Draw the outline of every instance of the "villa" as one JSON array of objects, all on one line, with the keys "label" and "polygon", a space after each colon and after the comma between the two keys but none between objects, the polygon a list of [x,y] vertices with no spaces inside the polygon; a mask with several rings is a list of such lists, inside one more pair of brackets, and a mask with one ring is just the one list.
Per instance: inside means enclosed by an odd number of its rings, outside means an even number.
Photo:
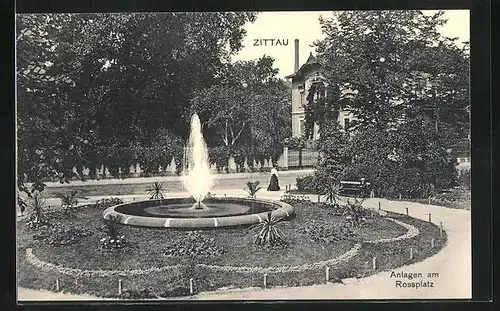
[{"label": "villa", "polygon": [[[312,85],[318,83],[326,83],[320,73],[321,69],[321,65],[315,56],[311,52],[307,60],[303,65],[299,67],[299,40],[295,38],[295,61],[294,68],[295,72],[285,77],[287,79],[291,79],[292,93],[292,137],[300,137],[305,135],[305,113],[304,108],[307,103],[308,92],[311,86]],[[352,113],[345,111],[341,111],[339,114],[338,121],[342,126],[345,129],[349,128],[349,124],[353,117]],[[318,124],[315,124],[312,140],[319,138],[319,128]],[[318,94],[315,96],[324,96],[327,94]],[[310,141],[307,145],[311,145]]]}]

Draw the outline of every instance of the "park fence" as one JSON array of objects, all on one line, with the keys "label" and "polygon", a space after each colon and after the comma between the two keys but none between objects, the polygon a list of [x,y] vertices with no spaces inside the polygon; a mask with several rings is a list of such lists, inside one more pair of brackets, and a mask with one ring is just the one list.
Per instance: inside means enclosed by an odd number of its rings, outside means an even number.
[{"label": "park fence", "polygon": [[300,150],[288,150],[288,168],[307,168],[316,167],[318,160],[318,153],[316,150],[304,148]]},{"label": "park fence", "polygon": [[[282,170],[313,167],[316,163],[317,159],[317,152],[312,150],[304,149],[302,151],[294,150],[289,150],[285,146],[281,156],[275,164],[271,159],[266,159],[258,164],[254,159],[252,164],[246,157],[242,167],[238,167],[234,157],[229,157],[227,164],[222,169],[215,164],[211,164],[211,170],[213,174],[244,172],[269,171],[275,166]],[[178,167],[178,162],[173,156],[169,164],[165,167],[159,165],[157,170],[150,170],[146,172],[139,163],[132,165],[126,170],[121,167],[118,168],[118,176],[114,176],[106,165],[102,164],[97,166],[94,174],[91,174],[90,168],[84,167],[81,171],[81,177],[76,167],[72,168],[76,179],[82,178],[86,179],[127,178],[140,177],[173,176],[183,171],[185,158],[180,161],[182,167]]]}]

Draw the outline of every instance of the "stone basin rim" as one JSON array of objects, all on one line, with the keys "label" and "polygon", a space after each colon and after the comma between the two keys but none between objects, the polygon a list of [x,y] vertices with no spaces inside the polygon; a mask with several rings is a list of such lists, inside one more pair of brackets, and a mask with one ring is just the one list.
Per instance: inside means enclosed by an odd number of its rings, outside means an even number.
[{"label": "stone basin rim", "polygon": [[190,217],[181,218],[179,217],[173,218],[146,216],[127,214],[116,211],[117,208],[133,204],[150,203],[155,201],[168,204],[168,200],[190,199],[188,198],[174,198],[145,200],[123,203],[106,208],[102,214],[103,218],[110,216],[120,216],[118,220],[120,224],[143,227],[166,228],[193,229],[239,226],[243,226],[255,224],[261,222],[268,217],[266,216],[270,211],[272,216],[288,218],[294,214],[293,206],[284,202],[280,201],[267,200],[252,198],[224,197],[211,197],[210,200],[218,201],[223,204],[224,202],[257,203],[268,205],[273,205],[269,211],[259,213],[228,216],[219,216],[198,218]]}]

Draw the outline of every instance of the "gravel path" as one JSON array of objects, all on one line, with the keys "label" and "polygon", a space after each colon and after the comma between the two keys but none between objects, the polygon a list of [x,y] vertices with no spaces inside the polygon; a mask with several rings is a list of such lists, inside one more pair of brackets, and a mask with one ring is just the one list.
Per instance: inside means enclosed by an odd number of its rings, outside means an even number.
[{"label": "gravel path", "polygon": [[[68,184],[62,184],[59,182],[46,182],[46,186],[47,188],[64,186],[65,187],[100,185],[138,184],[144,184],[142,183],[150,184],[156,182],[181,181],[181,176],[172,176],[142,177],[127,178],[121,179],[117,178],[113,178],[94,180],[85,180],[87,181],[76,180],[72,181]],[[270,173],[266,172],[255,172],[253,173],[240,173],[218,174],[214,174],[214,180],[225,180],[261,178],[270,179]],[[311,169],[304,169],[302,170],[297,170],[279,171],[278,173],[279,177],[295,176],[312,174],[315,170]]]},{"label": "gravel path", "polygon": [[[422,273],[425,277],[412,280],[390,278],[391,271],[384,272],[365,278],[357,280],[352,280],[347,284],[328,284],[303,287],[260,289],[224,291],[205,293],[193,297],[193,299],[225,300],[229,299],[256,300],[278,300],[327,299],[449,299],[472,298],[471,276],[471,228],[470,211],[452,209],[415,203],[391,201],[380,199],[365,200],[365,206],[377,209],[379,200],[383,209],[390,211],[404,213],[407,206],[411,216],[424,220],[428,220],[428,214],[432,213],[432,222],[438,224],[441,220],[447,233],[448,243],[439,253],[421,262],[395,269],[395,273],[403,272],[410,273]],[[396,288],[396,280],[401,280],[406,282],[425,281],[429,280],[433,281],[433,287],[407,288]],[[429,273],[439,273],[439,277],[428,279],[425,275]]]}]

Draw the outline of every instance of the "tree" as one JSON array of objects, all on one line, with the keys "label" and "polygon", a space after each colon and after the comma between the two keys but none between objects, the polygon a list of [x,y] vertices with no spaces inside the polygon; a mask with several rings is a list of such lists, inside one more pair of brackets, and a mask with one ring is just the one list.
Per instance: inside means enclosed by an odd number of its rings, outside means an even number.
[{"label": "tree", "polygon": [[342,174],[346,180],[359,180],[365,177],[372,185],[377,195],[388,193],[388,188],[392,185],[391,178],[387,173],[394,169],[395,163],[394,146],[392,136],[384,130],[374,126],[367,126],[358,129],[354,132],[351,141],[347,144],[345,153],[348,158],[348,164],[344,166]]},{"label": "tree", "polygon": [[[191,93],[216,83],[223,75],[221,70],[229,61],[230,56],[239,50],[246,31],[241,27],[248,21],[254,21],[256,14],[243,12],[222,12],[218,13],[149,13],[93,14],[53,14],[17,15],[17,49],[18,155],[18,183],[21,190],[32,192],[23,186],[25,182],[33,182],[34,189],[43,190],[43,181],[57,177],[63,182],[73,177],[73,167],[80,171],[84,165],[93,171],[97,165],[103,164],[126,167],[130,165],[133,146],[148,143],[159,129],[165,129],[177,136],[187,137],[188,127],[182,120],[188,110]],[[116,158],[117,153],[128,155]]]},{"label": "tree", "polygon": [[454,186],[457,180],[457,173],[455,167],[455,162],[442,146],[436,140],[436,133],[428,130],[430,121],[421,115],[411,115],[403,124],[400,129],[389,131],[373,126],[358,128],[347,146],[347,154],[350,164],[345,166],[343,173],[344,178],[351,180],[358,180],[364,177],[372,184],[377,196],[397,197],[400,193],[405,197],[412,197],[425,198],[432,194],[435,189],[447,189]]},{"label": "tree", "polygon": [[246,141],[253,149],[253,154],[261,154],[272,159],[273,163],[277,162],[283,151],[284,143],[284,138],[291,136],[291,102],[290,97],[291,91],[282,80],[274,80],[267,83],[258,91],[256,98],[256,105],[252,106],[251,131],[250,142]]},{"label": "tree", "polygon": [[271,158],[276,162],[282,151],[284,138],[288,136],[290,132],[289,125],[291,120],[290,109],[290,91],[283,81],[275,77],[277,70],[273,66],[274,59],[265,55],[261,58],[253,61],[238,62],[228,68],[226,82],[198,91],[193,98],[191,109],[199,114],[204,128],[205,137],[218,137],[214,139],[209,139],[208,143],[213,147],[222,145],[230,149],[230,153],[242,153],[237,151],[243,151],[250,155],[260,155],[266,158]]},{"label": "tree", "polygon": [[[316,42],[319,60],[322,64],[322,74],[326,83],[311,85],[306,110],[306,125],[309,135],[315,122],[320,125],[320,139],[318,146],[322,155],[319,168],[331,167],[329,174],[346,178],[366,178],[374,183],[381,195],[392,195],[398,192],[411,197],[427,195],[432,188],[445,188],[455,185],[455,173],[454,162],[445,150],[467,135],[469,115],[469,69],[468,42],[462,49],[457,46],[456,39],[443,37],[437,30],[446,22],[441,11],[429,17],[419,11],[357,11],[353,12],[338,12],[332,20],[320,19],[326,39]],[[346,110],[355,114],[349,129],[352,135],[346,136],[338,126],[337,119],[339,110]]]},{"label": "tree", "polygon": [[204,117],[203,123],[206,127],[218,129],[220,141],[226,146],[234,146],[246,128],[249,117],[249,108],[252,98],[246,89],[232,86],[215,85],[207,89],[202,90],[197,94],[193,100],[193,110],[197,112]]},{"label": "tree", "polygon": [[[328,85],[339,94],[333,104],[340,108],[347,109],[354,113],[353,128],[365,124],[376,124],[385,127],[398,120],[408,107],[414,107],[422,103],[422,88],[431,85],[436,95],[425,100],[439,106],[447,103],[449,107],[447,114],[451,120],[464,120],[464,113],[468,104],[468,57],[467,48],[460,50],[455,43],[456,38],[446,38],[439,34],[437,28],[446,22],[441,11],[432,16],[427,16],[419,11],[361,11],[349,12],[337,12],[332,20],[319,19],[326,37],[324,40],[316,42],[318,58],[323,65],[323,72]],[[430,75],[432,79],[418,79]],[[422,85],[419,80],[426,83]]]}]

